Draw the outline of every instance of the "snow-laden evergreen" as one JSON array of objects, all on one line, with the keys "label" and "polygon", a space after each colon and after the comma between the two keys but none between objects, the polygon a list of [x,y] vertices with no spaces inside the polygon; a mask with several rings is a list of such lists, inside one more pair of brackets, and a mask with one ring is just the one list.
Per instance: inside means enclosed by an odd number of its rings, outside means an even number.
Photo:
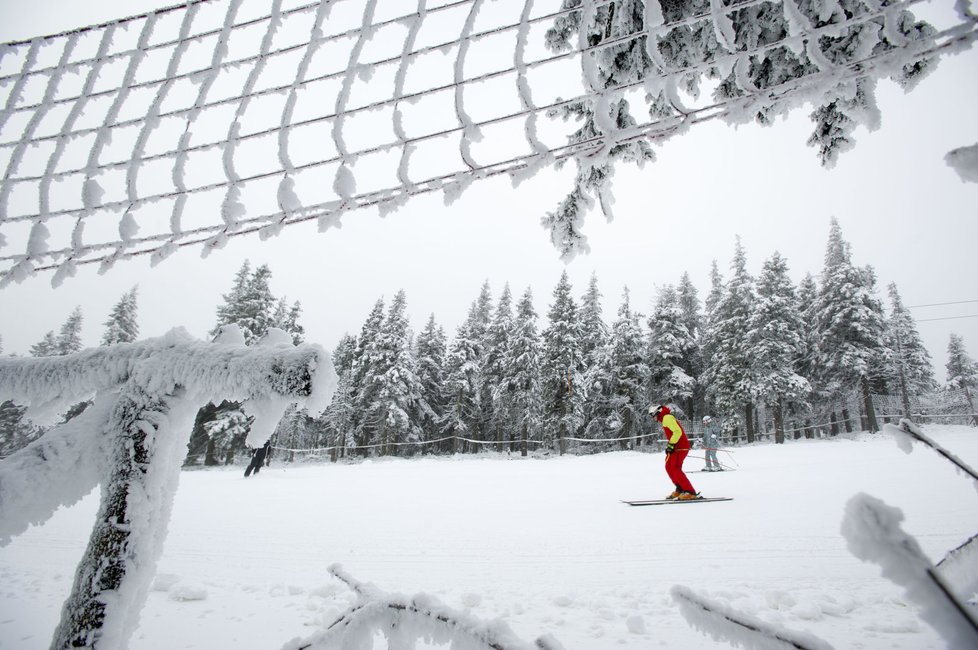
[{"label": "snow-laden evergreen", "polygon": [[446,410],[444,382],[445,382],[445,363],[447,351],[447,337],[442,326],[436,322],[434,314],[431,314],[424,329],[418,335],[415,342],[415,351],[417,362],[417,375],[430,410],[422,415],[421,426],[424,440],[433,440],[439,434],[439,427]]},{"label": "snow-laden evergreen", "polygon": [[591,426],[592,421],[599,416],[601,397],[592,391],[597,382],[594,376],[594,370],[602,366],[602,357],[605,353],[609,334],[608,327],[604,321],[601,297],[596,274],[592,274],[587,290],[581,300],[579,312],[581,353],[585,369],[582,387],[585,394],[584,411],[584,419],[581,429],[586,432]]},{"label": "snow-laden evergreen", "polygon": [[602,394],[607,405],[606,428],[613,436],[621,439],[620,446],[624,448],[629,445],[630,438],[641,433],[641,419],[647,408],[645,391],[649,374],[649,367],[644,355],[645,337],[641,324],[641,314],[632,310],[629,291],[626,286],[615,320],[612,325],[606,358],[606,369],[602,377]]},{"label": "snow-laden evergreen", "polygon": [[76,353],[82,349],[81,332],[83,318],[80,306],[77,306],[70,314],[68,318],[61,328],[57,337],[55,348],[53,353],[59,355],[66,355]]},{"label": "snow-laden evergreen", "polygon": [[[688,359],[696,343],[684,322],[684,315],[674,286],[667,284],[659,288],[653,309],[648,321],[648,347],[646,355],[646,362],[649,368],[649,385],[647,393],[655,403],[680,405],[686,403],[693,396],[694,380],[685,370],[684,361]],[[692,417],[692,413],[688,413],[686,417]]]},{"label": "snow-laden evergreen", "polygon": [[862,393],[871,431],[878,430],[870,396],[873,373],[881,369],[889,354],[885,339],[886,328],[883,307],[875,292],[875,276],[870,268],[857,267],[852,263],[850,245],[843,239],[839,223],[833,217],[815,309],[817,337],[815,341],[814,353],[817,389],[830,397],[858,388]]},{"label": "snow-laden evergreen", "polygon": [[137,305],[138,287],[134,286],[131,290],[124,294],[116,304],[110,313],[108,320],[104,323],[105,329],[102,340],[102,345],[110,345],[116,343],[129,343],[137,341],[139,337],[139,327],[137,319]]},{"label": "snow-laden evergreen", "polygon": [[353,361],[352,374],[353,398],[353,430],[356,443],[366,454],[366,449],[374,444],[381,424],[377,417],[377,395],[380,384],[378,377],[381,366],[379,343],[384,317],[384,302],[382,298],[375,303],[361,329]]},{"label": "snow-laden evergreen", "polygon": [[[745,428],[748,442],[753,442],[753,384],[751,372],[751,352],[748,345],[750,320],[756,301],[754,280],[747,270],[745,251],[738,237],[731,266],[731,277],[724,286],[721,294],[710,315],[707,335],[710,354],[708,365],[704,375],[708,390],[715,404],[721,411],[739,419]],[[729,419],[725,424],[729,427],[734,421]]]},{"label": "snow-laden evergreen", "polygon": [[695,416],[696,405],[704,400],[705,388],[700,380],[704,368],[705,360],[702,351],[702,338],[704,334],[704,316],[702,312],[697,288],[693,285],[688,272],[684,272],[676,289],[679,308],[681,312],[681,321],[692,338],[692,344],[684,353],[679,366],[694,380],[693,394],[684,405],[684,410],[691,417]]},{"label": "snow-laden evergreen", "polygon": [[499,442],[503,441],[505,435],[514,430],[510,417],[511,403],[510,389],[506,382],[507,347],[513,331],[512,294],[507,283],[500,296],[491,320],[485,332],[481,373],[481,379],[483,384],[482,395],[484,410],[487,411],[485,437]]},{"label": "snow-laden evergreen", "polygon": [[571,293],[572,288],[565,270],[553,292],[553,300],[548,311],[548,325],[542,333],[543,361],[541,369],[544,409],[543,419],[548,438],[556,437],[563,449],[563,440],[577,431],[583,420],[584,391],[582,387],[584,363],[581,351],[579,311]]},{"label": "snow-laden evergreen", "polygon": [[792,282],[789,277],[786,260],[776,252],[765,263],[757,282],[757,299],[749,320],[747,343],[751,352],[752,391],[754,398],[771,407],[774,417],[776,442],[784,443],[784,413],[787,406],[806,397],[811,389],[808,381],[798,373],[797,363],[805,348],[804,325]]},{"label": "snow-laden evergreen", "polygon": [[[479,377],[480,363],[480,344],[472,331],[473,323],[470,319],[460,324],[448,349],[446,360],[446,375],[444,385],[444,397],[446,409],[441,428],[442,434],[465,438],[470,438],[477,429],[481,412],[481,398]],[[452,451],[457,451],[457,447],[453,446]]]},{"label": "snow-laden evergreen", "polygon": [[525,456],[528,452],[527,443],[531,436],[536,437],[540,427],[543,407],[541,374],[542,356],[541,342],[537,327],[537,315],[533,303],[532,289],[527,288],[516,305],[516,310],[511,337],[508,343],[505,358],[503,384],[510,392],[509,398],[514,434],[519,433],[521,454]]},{"label": "snow-laden evergreen", "polygon": [[936,386],[932,360],[922,341],[912,314],[903,304],[896,284],[891,282],[888,286],[888,293],[890,300],[890,313],[887,323],[886,345],[892,353],[888,371],[888,380],[898,387],[905,402],[904,409],[909,412],[909,395],[932,391]]},{"label": "snow-laden evergreen", "polygon": [[421,426],[423,419],[433,414],[425,397],[411,349],[411,334],[406,312],[406,296],[402,289],[394,296],[376,342],[376,355],[371,365],[375,394],[375,402],[369,406],[368,418],[378,421],[380,450],[382,454],[391,453],[394,447],[402,443],[413,443],[422,439],[423,433]]}]

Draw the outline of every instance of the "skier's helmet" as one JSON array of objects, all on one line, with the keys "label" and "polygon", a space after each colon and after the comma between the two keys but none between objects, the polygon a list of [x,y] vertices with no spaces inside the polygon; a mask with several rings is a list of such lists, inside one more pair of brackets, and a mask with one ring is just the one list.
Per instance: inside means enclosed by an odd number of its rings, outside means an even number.
[{"label": "skier's helmet", "polygon": [[648,413],[652,417],[656,418],[663,409],[663,405],[658,405],[654,404],[649,407]]},{"label": "skier's helmet", "polygon": [[712,417],[709,415],[705,415],[702,420],[703,424],[707,424],[712,421]]}]

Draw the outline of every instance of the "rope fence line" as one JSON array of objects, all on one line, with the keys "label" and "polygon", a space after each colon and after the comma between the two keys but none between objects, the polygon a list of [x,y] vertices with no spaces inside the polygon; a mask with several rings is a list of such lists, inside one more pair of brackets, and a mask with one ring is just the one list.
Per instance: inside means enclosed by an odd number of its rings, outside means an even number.
[{"label": "rope fence line", "polygon": [[[584,94],[539,105],[530,100],[527,71],[570,58],[580,58],[585,69],[599,51],[646,37],[651,43],[675,28],[719,19],[767,0],[749,0],[658,25],[649,20],[644,30],[534,60],[523,57],[529,26],[616,2],[607,0],[533,17],[527,0],[518,20],[476,32],[472,24],[482,0],[461,0],[429,9],[420,0],[416,12],[375,22],[369,1],[360,27],[323,36],[321,20],[330,10],[319,1],[279,12],[280,2],[267,15],[237,22],[238,0],[230,2],[222,28],[205,33],[218,41],[210,67],[176,74],[185,46],[205,36],[189,32],[195,10],[207,0],[194,0],[147,14],[57,35],[5,45],[5,52],[27,45],[21,73],[0,78],[12,85],[0,117],[0,126],[15,113],[34,113],[19,139],[0,142],[0,148],[13,148],[0,187],[0,224],[32,224],[25,251],[0,256],[10,267],[0,271],[0,288],[41,271],[55,270],[54,284],[83,264],[102,263],[101,272],[120,261],[151,253],[154,266],[179,248],[203,244],[202,255],[236,237],[258,232],[264,238],[277,234],[282,227],[315,219],[324,231],[346,212],[373,206],[393,210],[409,198],[438,190],[458,194],[473,182],[508,172],[515,180],[521,174],[618,144],[666,138],[700,122],[766,108],[785,100],[808,101],[826,92],[827,88],[877,73],[908,54],[924,57],[971,46],[978,36],[978,21],[968,20],[928,38],[835,66],[816,57],[811,74],[763,89],[737,81],[739,95],[694,109],[676,104],[682,76],[717,69],[739,69],[745,61],[779,48],[812,50],[820,37],[875,20],[891,21],[901,10],[927,0],[906,0],[823,27],[792,20],[785,38],[741,50],[727,42],[717,59],[672,70],[659,64],[659,77],[592,91],[586,82]],[[631,91],[648,91],[652,87],[668,87],[674,114],[570,144],[544,146],[535,134],[537,118],[574,104],[605,105]],[[471,120],[465,112],[462,89],[511,75],[521,110]],[[341,173],[365,157],[394,151],[401,155],[394,183],[368,191],[346,193],[336,188]],[[472,76],[463,75],[469,42],[515,30],[517,53],[506,67]],[[454,126],[407,134],[402,125],[401,106],[454,90]],[[418,57],[455,48],[454,81],[404,94],[405,71]],[[483,128],[523,120],[522,153],[487,162],[474,159],[471,148]],[[349,117],[393,107],[394,138],[347,150],[343,122]],[[421,146],[456,135],[460,138],[455,169],[412,182],[408,163]],[[466,26],[456,39],[417,48],[412,41],[426,15],[470,5]],[[331,123],[336,153],[293,165],[289,134],[293,129]],[[393,96],[348,107],[354,77],[388,64],[399,64]],[[293,121],[297,91],[333,78],[344,81],[332,112]],[[235,168],[235,147],[278,134],[278,168],[239,175]],[[252,98],[287,93],[288,100],[277,125],[241,133],[239,119]],[[291,175],[338,164],[335,199],[299,201]],[[361,63],[360,47],[380,28],[398,23],[410,29],[400,55]],[[345,68],[317,76],[304,74],[313,54],[322,43],[357,37]],[[255,90],[258,72],[273,58],[302,50],[303,59],[291,83]],[[198,115],[238,104],[224,137],[191,144],[190,125]],[[216,222],[185,229],[181,221],[188,199],[224,190],[225,198]],[[239,191],[278,179],[279,210],[246,218]],[[317,11],[307,41],[274,50],[271,41],[284,16]],[[224,180],[199,182],[189,187],[184,176],[187,162],[216,150],[223,150]],[[233,30],[268,23],[257,55],[228,59],[227,43]],[[187,124],[176,148],[147,154],[142,150],[162,119],[184,119]],[[170,161],[174,190],[138,192],[136,178],[144,165]],[[49,195],[51,183],[84,175],[80,206],[51,209]],[[136,70],[146,53],[174,46],[165,78],[135,83]],[[138,236],[140,209],[160,201],[173,203],[168,229]],[[254,66],[237,95],[214,98],[208,96],[219,72],[250,64]],[[125,159],[100,162],[102,149],[115,133],[141,125],[137,143]],[[84,242],[84,225],[93,216],[119,213],[119,239]],[[106,54],[115,26],[140,18],[145,19],[136,49]],[[71,41],[78,33],[102,29],[101,57],[70,62]],[[38,184],[39,210],[8,216],[6,203],[14,186]],[[158,15],[186,9],[179,39],[150,45]],[[58,167],[67,141],[95,134],[95,146],[84,166]],[[92,81],[106,61],[124,61],[129,60],[121,87],[93,93]],[[114,99],[101,127],[76,128],[75,120],[89,101],[103,97]],[[21,173],[19,168],[29,144],[56,143],[43,173]],[[156,96],[145,116],[119,119],[120,110],[133,90],[155,88]],[[161,109],[176,81],[186,79],[200,84],[196,100],[188,107]],[[78,95],[55,97],[63,71],[90,64],[88,79]],[[56,38],[69,38],[59,65],[33,70],[41,44]],[[102,202],[96,178],[124,169],[126,197]],[[26,78],[44,74],[50,76],[42,103],[19,105]],[[54,106],[65,104],[73,107],[58,133],[36,134],[36,127]],[[49,245],[48,220],[74,219],[70,245]],[[0,231],[0,249],[6,244]]]}]

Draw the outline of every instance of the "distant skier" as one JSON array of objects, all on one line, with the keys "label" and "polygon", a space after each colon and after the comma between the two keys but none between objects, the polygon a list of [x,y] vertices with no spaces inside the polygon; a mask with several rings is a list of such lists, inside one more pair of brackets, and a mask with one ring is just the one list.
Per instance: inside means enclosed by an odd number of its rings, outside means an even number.
[{"label": "distant skier", "polygon": [[263,446],[252,450],[252,456],[251,461],[248,467],[245,471],[244,476],[248,478],[253,471],[257,475],[260,469],[265,463],[266,457],[270,449],[270,440],[267,440]]},{"label": "distant skier", "polygon": [[712,416],[707,415],[703,417],[704,433],[703,443],[705,450],[705,455],[706,465],[703,471],[724,471],[717,459],[717,452],[720,442],[719,428],[713,421]]},{"label": "distant skier", "polygon": [[682,427],[666,405],[651,405],[648,413],[657,420],[663,427],[667,442],[665,468],[676,489],[665,499],[691,500],[699,498],[694,488],[682,469],[682,465],[690,449],[690,443]]}]

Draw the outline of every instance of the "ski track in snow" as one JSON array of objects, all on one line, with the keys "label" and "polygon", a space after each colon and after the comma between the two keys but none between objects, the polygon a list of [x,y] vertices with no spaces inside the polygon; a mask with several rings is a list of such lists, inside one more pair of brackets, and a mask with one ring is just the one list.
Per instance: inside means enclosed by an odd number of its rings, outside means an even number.
[{"label": "ski track in snow", "polygon": [[[860,562],[848,552],[840,531],[846,501],[856,492],[866,492],[905,512],[904,526],[934,563],[978,530],[978,492],[940,456],[918,445],[907,455],[887,435],[859,436],[732,448],[739,472],[693,474],[694,486],[708,496],[731,496],[737,500],[689,508],[633,508],[619,499],[661,498],[668,489],[661,455],[625,452],[580,457],[522,458],[516,455],[372,461],[333,465],[285,465],[277,458],[257,476],[245,480],[242,467],[183,472],[162,559],[130,648],[278,648],[292,638],[309,636],[332,621],[356,601],[353,593],[326,570],[336,562],[355,578],[389,592],[433,595],[445,604],[485,620],[502,619],[525,641],[550,633],[569,650],[725,647],[688,626],[668,592],[679,584],[770,623],[816,635],[837,648],[915,650],[942,649],[946,645],[903,598],[903,589],[881,577],[877,566]],[[60,510],[46,525],[32,528],[0,550],[0,648],[47,648],[94,519],[98,490],[75,506]],[[978,434],[973,428],[930,426],[924,432],[968,463],[978,466]],[[688,458],[686,469],[699,469],[702,459]]]}]

